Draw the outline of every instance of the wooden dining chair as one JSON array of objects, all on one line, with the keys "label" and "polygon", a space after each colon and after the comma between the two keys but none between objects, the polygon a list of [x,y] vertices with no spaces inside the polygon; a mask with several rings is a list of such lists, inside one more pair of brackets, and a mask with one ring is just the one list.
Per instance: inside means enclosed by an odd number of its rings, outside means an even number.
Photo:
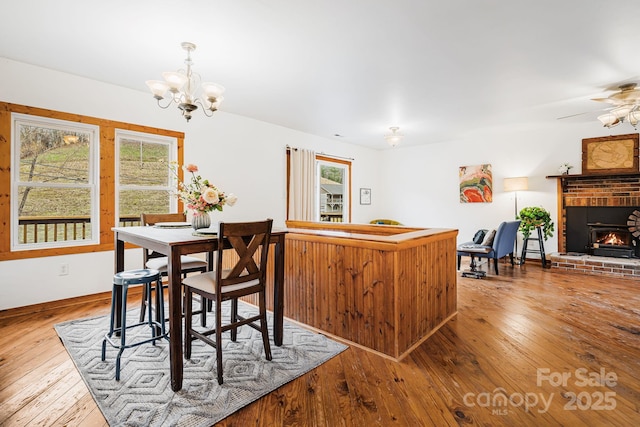
[{"label": "wooden dining chair", "polygon": [[[153,269],[158,270],[163,277],[168,275],[168,256],[143,248],[143,268]],[[140,221],[143,226],[152,226],[157,223],[168,222],[186,222],[186,215],[182,213],[154,214],[148,214],[142,213]],[[202,273],[208,271],[208,266],[207,262],[197,257],[181,255],[181,272],[184,278],[190,273]],[[143,287],[143,293],[140,314],[140,322],[144,321],[146,311],[146,298]],[[201,317],[201,325],[206,325],[206,310],[199,310]],[[203,308],[210,304],[205,300],[201,301]]]},{"label": "wooden dining chair", "polygon": [[[194,329],[192,321],[192,304],[188,303],[185,309],[185,358],[190,359],[193,339],[199,339],[216,349],[218,383],[223,384],[222,347],[222,332],[231,331],[231,340],[236,342],[238,326],[247,325],[261,332],[266,359],[272,359],[267,326],[265,289],[267,258],[272,225],[272,218],[265,221],[236,223],[219,223],[218,247],[226,249],[217,251],[215,271],[190,276],[183,280],[186,301],[191,302],[193,293],[214,301],[215,311],[215,328],[204,331]],[[258,293],[259,311],[257,315],[243,317],[238,314],[238,298]],[[231,300],[231,314],[228,324],[222,325],[222,302]],[[259,321],[259,326],[254,322]]]}]

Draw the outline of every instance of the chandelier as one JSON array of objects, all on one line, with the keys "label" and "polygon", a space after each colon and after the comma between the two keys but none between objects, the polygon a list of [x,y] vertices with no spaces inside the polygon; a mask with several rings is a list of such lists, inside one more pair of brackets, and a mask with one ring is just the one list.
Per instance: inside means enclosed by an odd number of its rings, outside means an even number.
[{"label": "chandelier", "polygon": [[389,128],[391,130],[391,134],[388,134],[384,136],[385,139],[388,144],[392,147],[393,147],[397,146],[400,142],[404,135],[396,132],[400,129],[399,128],[394,126]]},{"label": "chandelier", "polygon": [[613,109],[609,112],[597,117],[605,127],[610,128],[614,127],[623,122],[626,121],[636,129],[638,122],[640,122],[640,107],[636,105],[625,105]]},{"label": "chandelier", "polygon": [[635,129],[640,120],[640,90],[636,89],[636,83],[628,83],[619,86],[619,91],[606,98],[602,98],[594,99],[594,101],[605,102],[613,105],[614,107],[606,113],[597,117],[600,122],[607,128],[612,128],[625,121],[631,124]]},{"label": "chandelier", "polygon": [[[184,62],[186,65],[186,70],[181,69],[176,72],[162,72],[163,80],[148,80],[146,83],[158,103],[159,108],[167,109],[172,103],[176,103],[182,114],[188,122],[192,117],[191,113],[201,107],[206,116],[211,117],[224,99],[222,94],[225,90],[223,86],[209,82],[201,83],[201,78],[199,74],[193,72],[191,68],[193,64],[191,57],[191,52],[196,49],[196,45],[189,42],[183,42],[181,45],[183,49],[187,51],[187,57]],[[202,94],[199,99],[197,91],[201,88]],[[166,105],[161,104],[166,99]],[[166,98],[165,93],[170,92]]]}]

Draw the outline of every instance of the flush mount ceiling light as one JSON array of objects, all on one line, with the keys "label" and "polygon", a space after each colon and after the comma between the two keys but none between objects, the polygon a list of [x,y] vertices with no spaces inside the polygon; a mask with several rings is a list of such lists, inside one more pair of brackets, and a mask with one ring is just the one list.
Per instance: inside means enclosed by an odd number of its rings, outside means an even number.
[{"label": "flush mount ceiling light", "polygon": [[593,99],[594,101],[610,103],[614,107],[608,112],[597,117],[605,127],[612,128],[625,121],[631,124],[635,129],[640,119],[640,90],[636,89],[637,83],[629,83],[618,86],[619,91],[605,98],[599,98]]},{"label": "flush mount ceiling light", "polygon": [[396,132],[400,129],[399,128],[394,126],[389,128],[391,130],[391,134],[388,134],[384,136],[385,139],[388,144],[393,147],[397,146],[400,142],[404,135]]},{"label": "flush mount ceiling light", "polygon": [[[191,68],[193,64],[191,57],[191,52],[196,49],[196,45],[189,42],[183,42],[181,45],[183,49],[187,51],[187,57],[184,62],[186,65],[186,70],[181,69],[176,72],[162,72],[163,80],[148,80],[146,83],[161,108],[165,109],[169,107],[172,103],[176,103],[182,114],[188,122],[192,117],[191,113],[196,110],[201,106],[205,115],[211,117],[218,108],[223,99],[222,94],[225,90],[223,86],[209,82],[201,83],[201,76],[193,72]],[[201,98],[198,98],[198,92],[201,86],[202,93]],[[168,99],[167,105],[162,105],[161,101]],[[165,98],[167,91],[171,93]]]}]

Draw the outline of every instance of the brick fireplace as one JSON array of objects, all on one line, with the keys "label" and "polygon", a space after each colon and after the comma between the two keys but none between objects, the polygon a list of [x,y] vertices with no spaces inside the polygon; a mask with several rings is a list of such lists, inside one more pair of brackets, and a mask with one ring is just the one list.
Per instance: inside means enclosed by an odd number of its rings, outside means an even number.
[{"label": "brick fireplace", "polygon": [[551,267],[585,273],[625,277],[640,278],[639,242],[635,239],[626,240],[626,252],[606,245],[596,245],[596,250],[592,249],[596,232],[606,228],[608,232],[617,229],[622,231],[629,215],[640,209],[640,172],[631,174],[599,175],[567,175],[548,177],[558,179],[558,210],[559,254],[551,254]]}]

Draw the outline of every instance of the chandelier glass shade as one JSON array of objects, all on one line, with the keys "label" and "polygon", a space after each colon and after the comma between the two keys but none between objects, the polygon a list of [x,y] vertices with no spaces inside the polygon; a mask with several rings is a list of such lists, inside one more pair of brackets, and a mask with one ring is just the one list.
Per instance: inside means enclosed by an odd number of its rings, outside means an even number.
[{"label": "chandelier glass shade", "polygon": [[404,135],[398,133],[399,127],[390,127],[391,133],[384,136],[385,139],[388,144],[392,147],[394,147],[398,145],[401,141]]},{"label": "chandelier glass shade", "polygon": [[606,98],[598,98],[593,100],[600,102],[604,102],[614,105],[608,112],[597,117],[604,127],[611,128],[616,126],[626,121],[635,128],[640,120],[640,90],[636,89],[636,83],[629,83],[619,86],[619,91],[612,95]]},{"label": "chandelier glass shade", "polygon": [[175,102],[188,122],[191,118],[191,113],[201,107],[206,116],[211,117],[218,108],[223,100],[224,87],[218,84],[209,82],[201,83],[200,75],[192,71],[191,53],[196,47],[195,43],[184,42],[180,45],[187,51],[187,57],[184,62],[186,66],[185,70],[181,69],[176,72],[162,72],[163,80],[147,80],[146,84],[161,108],[165,109]]}]

